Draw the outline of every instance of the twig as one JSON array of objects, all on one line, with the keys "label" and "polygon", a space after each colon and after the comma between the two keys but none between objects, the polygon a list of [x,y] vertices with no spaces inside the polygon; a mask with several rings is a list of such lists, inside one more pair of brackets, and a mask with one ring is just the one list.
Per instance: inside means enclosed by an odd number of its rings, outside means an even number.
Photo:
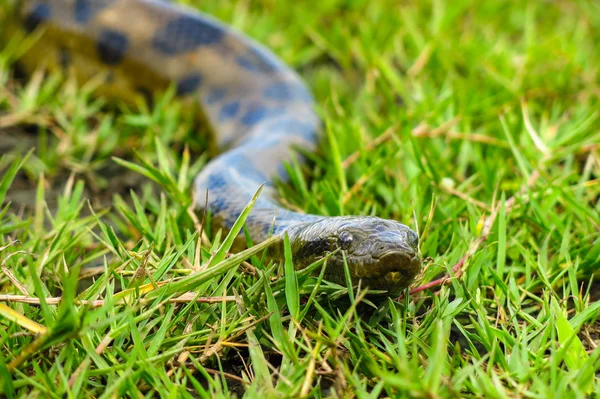
[{"label": "twig", "polygon": [[447,131],[452,127],[460,120],[456,117],[436,128],[431,129],[430,127],[425,124],[420,124],[412,130],[412,136],[417,137],[424,138],[422,137],[433,138],[438,137],[443,135],[445,139],[452,140],[462,140],[497,146],[505,148],[509,147],[508,143],[490,136],[474,133],[464,133]]},{"label": "twig", "polygon": [[429,42],[423,49],[412,66],[408,69],[407,74],[408,76],[413,77],[417,76],[427,64],[429,60],[433,50],[433,46]]},{"label": "twig", "polygon": [[[481,234],[477,239],[473,241],[467,251],[463,256],[452,268],[450,274],[447,274],[441,278],[435,280],[417,287],[411,290],[409,294],[414,294],[431,288],[445,284],[453,277],[459,277],[464,271],[463,267],[470,258],[473,257],[479,248],[487,239],[490,233],[500,208],[501,204],[498,204],[493,210],[490,215],[485,218]],[[519,194],[525,194],[528,188],[530,188],[536,182],[539,177],[539,173],[535,170],[530,177],[526,185],[520,190]],[[507,214],[514,208],[517,196],[518,195],[514,195],[505,201],[505,210]]]},{"label": "twig", "polygon": [[490,212],[491,208],[486,204],[481,201],[475,199],[466,194],[446,185],[440,184],[438,187],[449,194],[457,197],[478,207],[486,211]]},{"label": "twig", "polygon": [[363,150],[355,152],[347,157],[342,163],[342,167],[345,169],[358,160],[362,152],[367,152],[373,150],[383,143],[390,139],[396,132],[398,127],[397,125],[393,125],[387,129],[379,136],[365,146]]}]

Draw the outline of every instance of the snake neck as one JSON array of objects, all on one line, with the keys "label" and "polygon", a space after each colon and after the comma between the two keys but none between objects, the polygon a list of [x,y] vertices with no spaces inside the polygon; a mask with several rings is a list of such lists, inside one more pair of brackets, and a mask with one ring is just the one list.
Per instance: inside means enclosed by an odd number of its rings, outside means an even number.
[{"label": "snake neck", "polygon": [[[275,199],[275,189],[269,185],[266,185],[246,219],[245,225],[254,244],[259,243],[275,235],[283,236],[287,232],[291,240],[295,240],[306,227],[326,217],[316,215],[297,213],[281,207]],[[222,229],[226,232],[230,230],[240,216],[244,208],[250,201],[261,183],[249,179],[239,178],[235,170],[220,170],[217,175],[218,177],[231,172],[234,176],[230,176],[231,180],[240,183],[247,183],[247,186],[241,184],[229,186],[225,185],[213,184],[210,190],[207,204],[199,207],[202,211],[205,207],[210,211],[213,231]],[[242,233],[238,238],[239,244],[235,246],[240,249],[245,245],[246,239]],[[204,184],[201,188],[196,187],[197,192],[206,192]],[[227,190],[227,192],[219,192],[219,190]],[[197,180],[203,180],[201,176]]]}]

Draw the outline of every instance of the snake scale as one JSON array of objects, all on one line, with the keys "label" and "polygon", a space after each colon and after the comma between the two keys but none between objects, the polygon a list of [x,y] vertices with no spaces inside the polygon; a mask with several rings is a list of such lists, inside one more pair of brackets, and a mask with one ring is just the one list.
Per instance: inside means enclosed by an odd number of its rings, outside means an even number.
[{"label": "snake scale", "polygon": [[20,61],[27,74],[40,67],[62,68],[84,81],[104,73],[104,81],[98,90],[99,94],[115,98],[156,93],[174,86],[181,101],[191,101],[198,105],[203,120],[214,134],[214,139],[221,153],[207,164],[195,179],[196,198],[202,198],[208,190],[207,206],[217,227],[228,230],[262,183],[265,188],[245,222],[254,244],[263,241],[271,234],[289,233],[295,267],[299,269],[329,254],[325,278],[345,285],[344,257],[354,284],[362,279],[362,286],[395,293],[409,285],[421,268],[417,234],[404,224],[371,216],[348,216],[328,217],[297,213],[279,206],[272,178],[286,179],[285,163],[292,161],[294,147],[315,151],[319,139],[321,122],[315,112],[313,97],[297,74],[264,47],[215,20],[190,8],[158,0],[18,0],[18,29],[39,35],[39,39]]}]

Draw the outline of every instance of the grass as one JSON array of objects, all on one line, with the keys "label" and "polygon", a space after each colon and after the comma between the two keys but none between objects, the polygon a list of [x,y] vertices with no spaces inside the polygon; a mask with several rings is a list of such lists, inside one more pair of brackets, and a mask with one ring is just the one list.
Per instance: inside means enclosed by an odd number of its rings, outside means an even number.
[{"label": "grass", "polygon": [[278,187],[285,202],[304,211],[329,215],[372,214],[402,221],[419,229],[426,268],[414,287],[436,280],[463,259],[466,263],[446,283],[395,299],[376,301],[360,292],[329,284],[307,272],[292,273],[292,258],[275,265],[264,262],[262,245],[227,258],[228,238],[206,227],[204,240],[196,229],[200,216],[189,212],[191,180],[207,161],[206,146],[188,115],[166,94],[155,107],[108,104],[94,96],[94,84],[79,87],[57,75],[36,75],[26,81],[13,79],[13,63],[26,42],[12,41],[0,53],[0,323],[0,387],[4,396],[79,397],[231,397],[245,393],[249,397],[540,397],[600,397],[600,285],[594,281],[600,264],[600,125],[599,117],[600,7],[595,1],[398,2],[393,0],[298,2],[265,0],[203,3],[202,8],[271,47],[302,74],[315,93],[328,133],[310,168],[291,166],[292,183]]}]

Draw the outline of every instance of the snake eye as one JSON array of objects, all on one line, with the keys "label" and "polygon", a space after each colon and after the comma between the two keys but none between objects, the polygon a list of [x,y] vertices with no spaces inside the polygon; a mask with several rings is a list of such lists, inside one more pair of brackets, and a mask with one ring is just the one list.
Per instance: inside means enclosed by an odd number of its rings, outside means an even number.
[{"label": "snake eye", "polygon": [[338,239],[341,249],[345,250],[349,248],[353,241],[353,236],[351,235],[353,234],[348,231],[342,231],[339,235]]},{"label": "snake eye", "polygon": [[419,238],[417,234],[413,231],[411,230],[409,230],[407,234],[407,243],[412,246],[412,247],[417,248],[419,243]]}]

